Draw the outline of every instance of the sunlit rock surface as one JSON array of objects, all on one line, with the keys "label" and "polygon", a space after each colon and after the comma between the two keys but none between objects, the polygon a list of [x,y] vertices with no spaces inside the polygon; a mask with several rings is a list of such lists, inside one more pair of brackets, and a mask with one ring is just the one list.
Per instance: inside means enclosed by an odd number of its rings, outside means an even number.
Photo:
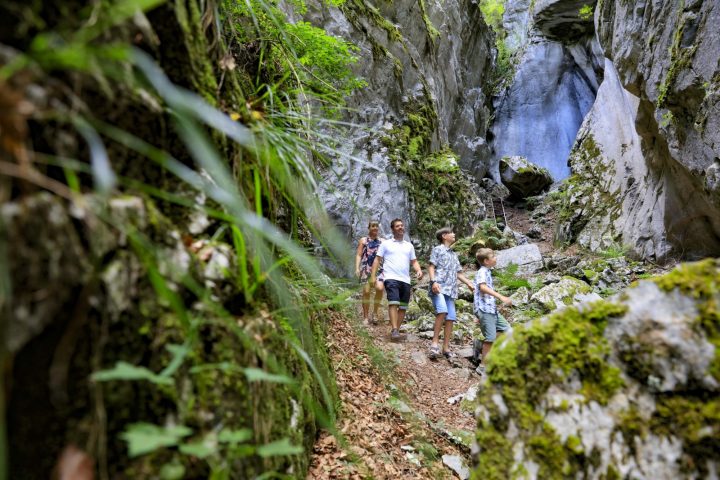
[{"label": "sunlit rock surface", "polygon": [[605,80],[578,136],[578,142],[570,160],[572,171],[578,175],[572,208],[566,218],[573,228],[561,227],[560,238],[572,239],[591,249],[604,248],[614,242],[626,245],[638,256],[662,260],[670,256],[699,257],[720,253],[720,105],[720,35],[716,26],[720,24],[720,10],[716,2],[643,2],[630,4],[617,1],[602,3],[597,18],[600,42],[610,60],[606,63]]}]

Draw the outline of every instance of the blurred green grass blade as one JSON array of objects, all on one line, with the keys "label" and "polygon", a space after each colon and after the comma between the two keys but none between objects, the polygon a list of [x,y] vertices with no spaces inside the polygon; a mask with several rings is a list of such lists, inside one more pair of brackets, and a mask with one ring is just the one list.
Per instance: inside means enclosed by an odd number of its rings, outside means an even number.
[{"label": "blurred green grass blade", "polygon": [[80,117],[74,117],[73,123],[78,131],[87,142],[90,152],[90,157],[92,169],[92,174],[96,190],[103,195],[107,195],[113,189],[117,182],[116,176],[110,165],[109,158],[103,142],[95,129],[86,121]]},{"label": "blurred green grass blade", "polygon": [[295,383],[289,376],[269,373],[261,369],[250,367],[246,367],[248,368],[244,368],[244,373],[249,382],[254,382],[263,381],[273,383],[277,383],[290,384]]},{"label": "blurred green grass blade", "polygon": [[86,44],[111,28],[123,23],[132,17],[138,12],[143,12],[151,10],[164,3],[167,0],[114,0],[111,2],[102,2],[100,7],[94,7],[104,9],[93,16],[93,21],[89,21],[84,28],[80,28],[75,34],[75,40]]},{"label": "blurred green grass blade", "polygon": [[246,127],[234,121],[227,115],[208,104],[203,98],[192,92],[180,88],[174,85],[148,54],[136,48],[132,53],[132,58],[135,64],[172,109],[182,113],[186,116],[196,118],[212,128],[216,129],[246,148],[254,151],[256,146],[253,133]]},{"label": "blurred green grass blade", "polygon": [[187,356],[192,350],[188,341],[183,345],[172,344],[166,345],[166,349],[173,355],[172,359],[168,365],[158,374],[162,377],[171,377],[177,371],[184,361]]},{"label": "blurred green grass blade", "polygon": [[257,455],[263,458],[267,458],[273,456],[283,456],[299,454],[303,452],[304,450],[302,446],[291,444],[289,438],[284,438],[282,439],[268,444],[262,445],[257,447]]}]

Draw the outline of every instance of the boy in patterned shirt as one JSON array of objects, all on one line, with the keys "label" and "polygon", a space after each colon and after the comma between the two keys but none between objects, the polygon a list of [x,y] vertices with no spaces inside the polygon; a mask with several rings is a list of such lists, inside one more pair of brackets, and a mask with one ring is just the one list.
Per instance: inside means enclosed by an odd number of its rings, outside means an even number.
[{"label": "boy in patterned shirt", "polygon": [[494,290],[493,281],[491,270],[497,263],[497,258],[494,251],[488,248],[480,248],[476,254],[476,261],[480,267],[475,278],[474,311],[479,320],[484,338],[482,346],[482,362],[475,371],[480,375],[484,375],[485,361],[487,356],[490,351],[498,333],[504,333],[511,328],[504,317],[498,313],[495,303],[496,298],[508,306],[512,305],[512,300]]},{"label": "boy in patterned shirt", "polygon": [[474,284],[461,273],[461,266],[457,254],[449,248],[455,241],[455,234],[451,228],[446,227],[436,231],[436,237],[440,244],[432,249],[428,268],[430,281],[430,297],[433,303],[436,314],[433,339],[429,352],[429,357],[434,360],[440,355],[439,340],[440,331],[444,323],[443,354],[451,363],[456,355],[449,350],[449,342],[452,335],[453,324],[456,319],[455,301],[458,297],[458,279],[467,285],[470,290],[474,290]]}]

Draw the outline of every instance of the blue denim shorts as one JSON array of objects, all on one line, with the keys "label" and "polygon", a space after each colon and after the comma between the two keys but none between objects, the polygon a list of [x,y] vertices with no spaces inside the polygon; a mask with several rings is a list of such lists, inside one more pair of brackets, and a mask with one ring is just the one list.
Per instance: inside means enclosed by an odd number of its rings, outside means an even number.
[{"label": "blue denim shorts", "polygon": [[430,297],[431,300],[435,309],[435,314],[447,313],[445,320],[451,321],[455,321],[456,319],[455,300],[450,296],[441,293],[439,294],[431,294]]},{"label": "blue denim shorts", "polygon": [[506,319],[498,313],[488,313],[480,311],[475,311],[476,315],[480,322],[481,329],[485,342],[493,342],[496,340],[498,332],[507,332],[511,328]]}]

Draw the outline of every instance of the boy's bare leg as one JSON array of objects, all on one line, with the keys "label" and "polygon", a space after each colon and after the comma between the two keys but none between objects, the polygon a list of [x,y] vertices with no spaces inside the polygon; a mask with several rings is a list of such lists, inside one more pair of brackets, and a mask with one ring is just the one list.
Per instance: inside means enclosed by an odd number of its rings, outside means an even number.
[{"label": "boy's bare leg", "polygon": [[482,349],[482,364],[485,365],[486,363],[486,358],[490,351],[493,345],[493,342],[483,342]]},{"label": "boy's bare leg", "polygon": [[442,313],[437,313],[434,326],[433,335],[432,346],[439,346],[439,335],[447,314],[446,312]]},{"label": "boy's bare leg", "polygon": [[[482,360],[483,366],[485,363],[485,359],[487,355],[490,351],[493,345],[493,342],[483,342],[482,353]],[[504,332],[505,331],[498,331],[497,334],[498,339]]]},{"label": "boy's bare leg", "polygon": [[449,343],[452,336],[453,322],[448,320],[444,324],[444,331],[443,348],[443,352],[449,351]]}]

